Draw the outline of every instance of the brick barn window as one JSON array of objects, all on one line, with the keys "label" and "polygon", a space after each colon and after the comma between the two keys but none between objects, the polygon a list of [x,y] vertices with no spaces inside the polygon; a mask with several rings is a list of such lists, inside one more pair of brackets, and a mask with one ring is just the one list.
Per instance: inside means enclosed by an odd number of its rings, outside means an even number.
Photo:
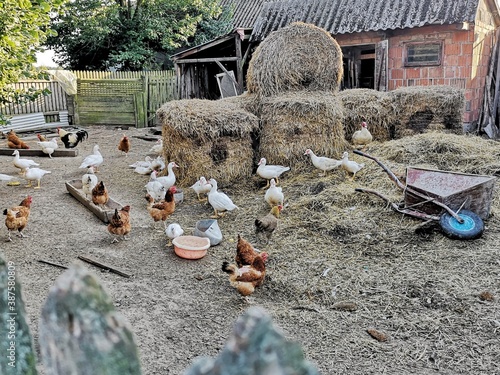
[{"label": "brick barn window", "polygon": [[439,65],[441,64],[442,48],[442,42],[434,42],[432,43],[418,43],[406,44],[405,48],[406,52],[405,61],[405,66],[420,66]]}]

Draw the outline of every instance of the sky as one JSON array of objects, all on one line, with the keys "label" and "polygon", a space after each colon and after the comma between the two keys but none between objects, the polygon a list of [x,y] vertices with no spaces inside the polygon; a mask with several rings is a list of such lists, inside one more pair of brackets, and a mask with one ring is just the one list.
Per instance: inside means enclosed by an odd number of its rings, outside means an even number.
[{"label": "sky", "polygon": [[41,53],[36,53],[37,61],[34,65],[38,67],[38,66],[57,67],[57,64],[53,61],[54,51],[50,50],[47,50]]}]

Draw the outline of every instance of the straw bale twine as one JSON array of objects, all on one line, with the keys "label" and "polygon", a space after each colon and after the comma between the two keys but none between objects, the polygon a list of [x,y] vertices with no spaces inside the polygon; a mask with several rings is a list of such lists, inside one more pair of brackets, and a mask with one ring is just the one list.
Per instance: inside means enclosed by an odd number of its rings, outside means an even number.
[{"label": "straw bale twine", "polygon": [[421,133],[430,130],[442,130],[448,132],[459,134],[463,133],[462,117],[464,108],[465,100],[464,91],[459,89],[448,86],[411,86],[397,89],[388,93],[393,103],[395,110],[395,116],[401,120],[396,125],[394,138]]},{"label": "straw bale twine", "polygon": [[165,160],[174,161],[180,166],[176,174],[178,185],[185,186],[192,183],[202,175],[228,182],[251,176],[253,165],[252,133],[258,129],[259,119],[254,115],[244,110],[235,102],[221,100],[215,101],[196,99],[189,99],[167,102],[157,111],[162,127]]},{"label": "straw bale twine", "polygon": [[338,44],[327,31],[313,25],[300,22],[295,22],[272,33],[256,49],[250,62],[247,74],[247,85],[248,91],[266,97],[276,95],[290,91],[316,90],[338,92],[343,73],[342,53]]},{"label": "straw bale twine", "polygon": [[366,121],[370,132],[376,141],[385,141],[393,138],[394,123],[397,122],[392,100],[387,93],[370,89],[349,89],[341,91],[337,94],[341,100],[345,109],[344,128],[347,140],[350,141],[353,133],[361,128],[361,122]]},{"label": "straw bale twine", "polygon": [[343,126],[344,113],[342,104],[338,97],[328,92],[317,91],[313,92],[308,91],[283,94],[283,95],[263,99],[261,120],[262,126],[259,149],[259,157],[265,157],[269,164],[281,164],[290,166],[294,169],[301,169],[310,168],[310,163],[303,154],[306,149],[310,148],[318,155],[330,157],[339,159],[344,150],[349,147],[345,140]]}]

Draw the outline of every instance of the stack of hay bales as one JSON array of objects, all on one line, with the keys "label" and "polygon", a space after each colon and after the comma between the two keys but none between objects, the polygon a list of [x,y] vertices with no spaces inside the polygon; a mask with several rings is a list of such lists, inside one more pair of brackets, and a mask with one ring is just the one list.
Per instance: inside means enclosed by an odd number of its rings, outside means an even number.
[{"label": "stack of hay bales", "polygon": [[342,52],[337,42],[324,30],[313,25],[295,22],[269,35],[254,52],[247,74],[247,85],[249,93],[260,97],[260,103],[262,127],[258,153],[260,157],[265,157],[270,164],[280,164],[289,165],[294,169],[306,167],[303,154],[307,148],[311,148],[315,153],[338,158],[346,146],[343,127],[343,114],[341,102],[333,95],[338,92],[343,74]]},{"label": "stack of hay bales", "polygon": [[399,138],[406,136],[422,133],[431,130],[436,130],[445,131],[449,133],[462,134],[463,132],[462,118],[465,102],[464,91],[459,89],[448,86],[411,86],[397,89],[388,93],[391,99],[395,111],[395,115],[398,120],[396,124],[394,138]]},{"label": "stack of hay bales", "polygon": [[180,166],[176,174],[178,185],[185,186],[193,183],[202,175],[230,182],[236,181],[252,175],[253,167],[253,153],[252,136],[259,126],[259,118],[241,108],[236,102],[223,100],[215,101],[194,99],[166,102],[157,112],[160,120],[163,125],[162,131],[165,157],[167,161],[174,161]]}]

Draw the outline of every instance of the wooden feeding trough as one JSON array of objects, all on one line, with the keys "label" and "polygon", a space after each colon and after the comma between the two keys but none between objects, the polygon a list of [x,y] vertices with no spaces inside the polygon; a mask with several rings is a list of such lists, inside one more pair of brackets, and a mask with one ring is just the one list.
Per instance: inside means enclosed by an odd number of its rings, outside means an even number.
[{"label": "wooden feeding trough", "polygon": [[85,195],[82,190],[82,184],[81,180],[73,180],[65,182],[66,186],[69,193],[74,197],[92,212],[102,221],[105,223],[109,223],[110,219],[114,214],[115,208],[119,210],[123,207],[122,205],[110,197],[104,208],[104,209],[94,204],[91,199],[88,199]]},{"label": "wooden feeding trough", "polygon": [[423,202],[422,198],[414,195],[411,191],[412,189],[421,193],[444,204],[454,211],[464,209],[472,211],[478,215],[482,220],[487,219],[489,215],[496,177],[492,176],[469,174],[413,167],[408,167],[406,171],[406,183],[411,189],[405,191],[405,204],[407,207],[418,204],[419,209],[429,214],[439,214],[443,212],[442,207],[436,205],[433,201]]},{"label": "wooden feeding trough", "polygon": [[[41,149],[17,149],[19,151],[20,157],[34,157],[32,156],[41,157],[49,157],[49,155],[44,153]],[[74,157],[78,155],[78,149],[62,149],[58,148],[52,153],[52,157]],[[5,155],[12,156],[15,149],[9,148],[0,148],[0,155]]]}]

